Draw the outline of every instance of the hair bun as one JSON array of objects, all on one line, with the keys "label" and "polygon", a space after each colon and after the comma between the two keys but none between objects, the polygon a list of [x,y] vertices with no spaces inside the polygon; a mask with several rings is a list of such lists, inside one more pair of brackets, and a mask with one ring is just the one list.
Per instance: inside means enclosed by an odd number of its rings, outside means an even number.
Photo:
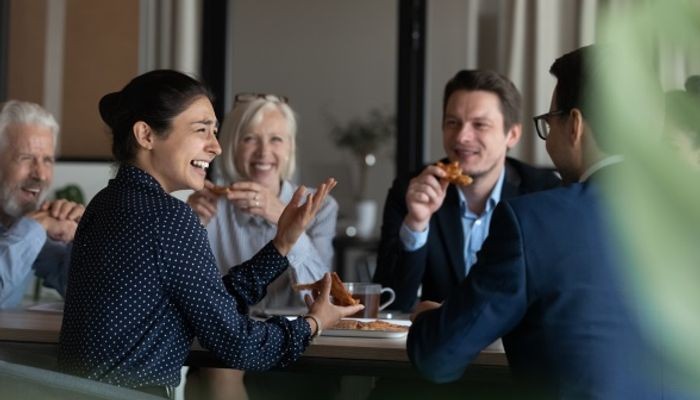
[{"label": "hair bun", "polygon": [[121,118],[120,114],[125,112],[121,108],[121,92],[113,92],[103,96],[99,102],[99,109],[100,115],[103,120],[110,128],[114,129]]}]

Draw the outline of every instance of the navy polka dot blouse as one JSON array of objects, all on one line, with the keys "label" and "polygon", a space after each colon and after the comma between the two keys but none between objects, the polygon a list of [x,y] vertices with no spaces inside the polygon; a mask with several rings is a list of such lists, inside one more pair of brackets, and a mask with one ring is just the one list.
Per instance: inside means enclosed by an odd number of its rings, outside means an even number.
[{"label": "navy polka dot blouse", "polygon": [[179,384],[180,370],[195,338],[226,364],[234,368],[257,371],[287,365],[297,359],[310,342],[310,328],[303,318],[292,321],[282,318],[273,318],[263,322],[249,319],[246,314],[249,306],[266,296],[266,286],[288,267],[288,261],[269,243],[249,261],[230,270],[222,279],[210,249],[206,232],[189,206],[165,192],[152,176],[133,166],[122,166],[114,180],[91,201],[81,221],[74,241],[60,341],[59,367],[66,372],[121,386],[174,385]]}]

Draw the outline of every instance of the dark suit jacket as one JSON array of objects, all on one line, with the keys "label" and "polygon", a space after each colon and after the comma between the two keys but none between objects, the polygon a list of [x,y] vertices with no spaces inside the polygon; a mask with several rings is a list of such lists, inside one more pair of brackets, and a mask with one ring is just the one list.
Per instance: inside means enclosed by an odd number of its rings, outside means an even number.
[{"label": "dark suit jacket", "polygon": [[[449,185],[443,206],[431,217],[427,242],[422,248],[412,252],[405,251],[399,237],[399,231],[407,212],[405,197],[409,180],[395,180],[389,192],[385,203],[376,271],[373,278],[375,282],[393,288],[396,293],[396,298],[390,308],[408,311],[413,307],[417,299],[418,288],[422,284],[422,299],[440,302],[465,279],[465,268],[464,257],[465,236],[462,228],[458,193],[454,185]],[[505,178],[503,183],[501,200],[528,193],[547,189],[559,186],[560,181],[551,171],[532,167],[507,157]]]},{"label": "dark suit jacket", "polygon": [[422,374],[432,380],[442,382],[458,379],[480,350],[501,336],[513,374],[537,393],[534,397],[624,399],[658,398],[660,373],[645,374],[640,368],[657,369],[658,365],[642,341],[632,313],[621,280],[622,262],[616,254],[616,247],[598,200],[598,190],[595,184],[583,183],[501,201],[494,212],[491,230],[468,277],[446,300],[440,308],[420,314],[410,330],[407,344],[409,357]]}]

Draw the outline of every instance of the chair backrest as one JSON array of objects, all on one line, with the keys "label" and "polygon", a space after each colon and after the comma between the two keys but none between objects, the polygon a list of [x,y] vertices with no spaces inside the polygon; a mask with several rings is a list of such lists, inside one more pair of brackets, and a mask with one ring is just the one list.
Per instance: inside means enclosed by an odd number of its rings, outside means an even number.
[{"label": "chair backrest", "polygon": [[3,361],[0,360],[0,398],[10,400],[31,399],[64,400],[102,399],[109,400],[124,399],[135,400],[154,400],[162,398],[133,390],[115,386],[100,382],[57,372]]}]

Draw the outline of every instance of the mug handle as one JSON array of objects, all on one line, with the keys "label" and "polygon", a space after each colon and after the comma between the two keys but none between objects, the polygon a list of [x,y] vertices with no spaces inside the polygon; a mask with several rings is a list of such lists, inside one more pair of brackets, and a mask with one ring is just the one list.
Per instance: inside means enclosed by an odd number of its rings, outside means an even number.
[{"label": "mug handle", "polygon": [[385,288],[382,288],[380,293],[382,294],[386,292],[390,294],[390,298],[385,302],[380,305],[379,310],[383,310],[395,301],[395,293],[393,289],[388,287],[383,287]]}]

